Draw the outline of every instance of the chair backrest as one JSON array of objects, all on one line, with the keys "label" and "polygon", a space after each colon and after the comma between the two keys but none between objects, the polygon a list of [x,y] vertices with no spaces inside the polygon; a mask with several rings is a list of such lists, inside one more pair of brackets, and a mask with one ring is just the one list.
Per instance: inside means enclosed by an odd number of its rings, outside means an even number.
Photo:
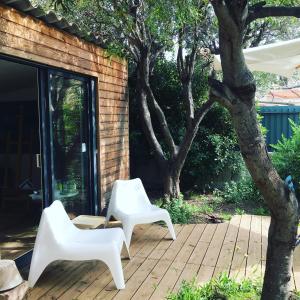
[{"label": "chair backrest", "polygon": [[140,212],[140,211],[145,209],[151,205],[151,204],[140,179],[136,178],[131,180],[116,180],[113,187],[112,195],[110,200],[109,209],[111,211],[119,210],[128,213]]},{"label": "chair backrest", "polygon": [[44,236],[41,238],[45,239],[50,238],[48,239],[53,239],[57,241],[63,241],[66,237],[67,233],[74,229],[74,225],[69,218],[60,200],[56,200],[48,207],[44,209],[42,215],[38,231],[38,236]]}]

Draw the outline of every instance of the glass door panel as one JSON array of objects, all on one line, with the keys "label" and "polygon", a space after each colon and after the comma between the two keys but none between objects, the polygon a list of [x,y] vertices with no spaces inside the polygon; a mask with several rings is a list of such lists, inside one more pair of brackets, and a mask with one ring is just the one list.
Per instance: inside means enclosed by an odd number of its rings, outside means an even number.
[{"label": "glass door panel", "polygon": [[51,165],[52,189],[52,200],[61,200],[70,217],[74,217],[79,214],[86,214],[90,211],[89,194],[88,148],[88,115],[87,111],[88,95],[88,86],[86,81],[69,77],[60,74],[52,73],[50,75],[49,107],[50,121],[50,144],[52,161]]}]

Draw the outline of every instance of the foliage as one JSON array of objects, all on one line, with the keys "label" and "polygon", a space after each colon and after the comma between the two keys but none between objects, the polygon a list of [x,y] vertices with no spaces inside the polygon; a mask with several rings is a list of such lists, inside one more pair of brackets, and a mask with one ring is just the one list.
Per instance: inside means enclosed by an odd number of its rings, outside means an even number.
[{"label": "foliage", "polygon": [[250,176],[244,176],[246,177],[242,177],[240,181],[232,181],[225,183],[225,186],[223,191],[219,191],[218,194],[226,201],[224,202],[238,204],[247,202],[262,203],[263,199],[259,192],[255,186]]},{"label": "foliage", "polygon": [[275,89],[279,89],[287,86],[287,79],[282,77],[281,76],[269,73],[254,71],[253,74],[256,81],[257,89],[256,95],[257,101],[260,101],[270,90]]},{"label": "foliage", "polygon": [[[210,127],[212,128],[206,127],[205,120],[203,126],[201,126],[186,162],[186,164],[183,170],[183,186],[201,191],[208,191],[217,187],[222,188],[224,181],[229,180],[239,175],[240,167],[242,160],[239,153],[234,135],[228,136],[224,133],[218,133],[216,128]],[[217,110],[213,110],[212,113],[207,116],[207,118],[216,111]]]},{"label": "foliage", "polygon": [[214,192],[217,196],[222,198],[224,202],[230,204],[234,204],[238,206],[235,211],[235,214],[243,214],[245,213],[244,209],[251,208],[251,213],[258,215],[269,215],[269,212],[267,208],[263,198],[259,191],[256,187],[248,171],[246,171],[245,166],[243,166],[244,170],[242,172],[243,174],[238,181],[232,181],[226,182],[224,188],[221,190],[215,190]]},{"label": "foliage", "polygon": [[[299,198],[300,170],[299,160],[300,158],[300,125],[296,124],[294,121],[290,120],[291,130],[292,128],[292,134],[291,138],[287,138],[283,135],[281,139],[276,145],[272,145],[274,151],[272,154],[272,161],[279,174],[283,180],[289,175],[293,175],[292,176],[297,195]],[[257,203],[258,206],[255,213],[259,215],[263,215],[267,214],[267,210],[264,204],[263,198],[258,190],[255,186],[250,175],[247,173],[238,181],[227,182],[223,190],[216,191],[217,195],[223,198],[225,202],[238,204],[250,202],[253,203]]]},{"label": "foliage", "polygon": [[260,114],[260,111],[261,107],[259,106],[259,102],[256,102],[257,117],[257,121],[258,120],[261,132],[264,137],[265,138],[266,138],[268,130],[267,129],[267,128],[262,125],[263,117],[264,116]]},{"label": "foliage", "polygon": [[211,279],[208,283],[201,287],[197,285],[195,280],[188,282],[184,281],[181,286],[180,290],[176,293],[171,294],[166,298],[169,300],[235,300],[251,300],[260,299],[261,291],[261,282],[257,280],[258,281],[253,281],[249,279],[245,279],[240,282],[230,278],[225,274],[221,274],[219,277]]},{"label": "foliage", "polygon": [[282,179],[285,179],[288,175],[292,176],[296,189],[297,196],[299,196],[300,169],[300,163],[299,165],[300,155],[300,125],[297,125],[293,120],[289,120],[292,130],[292,134],[291,138],[287,138],[283,135],[276,145],[272,145],[273,149],[275,150],[272,156],[272,160],[274,164]]},{"label": "foliage", "polygon": [[[222,183],[222,173],[230,174],[228,180],[232,177],[238,176],[240,167],[242,160],[238,151],[236,136],[233,130],[229,113],[222,107],[216,104],[201,122],[199,129],[186,160],[182,173],[181,180],[181,185],[183,192],[192,189],[197,189],[198,191],[209,190],[215,187],[216,179],[219,176]],[[151,81],[156,98],[160,100],[160,104],[166,115],[174,139],[177,143],[182,140],[185,130],[185,109],[181,100],[180,83],[176,67],[176,63],[161,57],[157,62],[151,77]],[[145,147],[141,148],[141,144],[147,144],[141,132],[140,123],[140,118],[135,91],[136,78],[132,75],[129,80],[130,104],[130,129],[131,135],[130,139],[131,145],[131,159],[132,165],[137,164],[137,160],[142,156],[147,160],[149,157],[149,147]],[[206,99],[208,90],[207,81],[208,74],[203,71],[202,66],[204,62],[198,61],[196,67],[193,81],[195,101],[195,105],[201,105],[201,99]],[[220,187],[219,183],[216,187]]]},{"label": "foliage", "polygon": [[167,209],[171,217],[173,223],[178,224],[188,224],[191,219],[193,215],[193,213],[195,213],[197,209],[194,205],[191,205],[185,202],[182,195],[180,195],[180,197],[176,199],[172,199],[172,201],[160,200],[158,200],[157,204],[161,206],[162,208]]}]

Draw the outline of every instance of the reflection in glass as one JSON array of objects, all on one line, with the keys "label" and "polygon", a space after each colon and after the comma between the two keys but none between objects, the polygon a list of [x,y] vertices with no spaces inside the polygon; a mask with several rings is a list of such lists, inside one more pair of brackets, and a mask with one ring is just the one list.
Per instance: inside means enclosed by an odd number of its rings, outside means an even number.
[{"label": "reflection in glass", "polygon": [[61,200],[70,216],[71,217],[88,212],[87,179],[87,124],[85,108],[86,98],[86,85],[84,81],[67,78],[57,75],[51,75],[50,102],[50,117],[52,130],[51,145],[53,161],[52,180],[52,194],[53,200]]}]

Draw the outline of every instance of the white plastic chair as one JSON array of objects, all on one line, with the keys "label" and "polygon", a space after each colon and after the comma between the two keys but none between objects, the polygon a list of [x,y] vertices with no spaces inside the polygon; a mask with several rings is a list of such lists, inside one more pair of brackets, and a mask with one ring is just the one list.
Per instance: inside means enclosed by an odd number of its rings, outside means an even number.
[{"label": "white plastic chair", "polygon": [[33,287],[47,265],[56,260],[72,260],[76,261],[95,260],[100,260],[104,262],[110,270],[117,289],[123,289],[125,286],[120,254],[123,246],[124,241],[129,256],[128,248],[126,242],[123,230],[121,228],[101,229],[86,230],[78,229],[70,220],[61,202],[57,200],[51,205],[43,211],[36,239],[32,257],[29,275],[29,286]]},{"label": "white plastic chair", "polygon": [[140,179],[138,178],[131,180],[116,180],[114,184],[106,218],[106,225],[112,216],[122,222],[123,228],[128,247],[130,244],[134,225],[141,224],[151,223],[159,221],[164,221],[168,227],[171,236],[175,241],[176,237],[170,216],[167,210],[163,209],[151,204]]}]

